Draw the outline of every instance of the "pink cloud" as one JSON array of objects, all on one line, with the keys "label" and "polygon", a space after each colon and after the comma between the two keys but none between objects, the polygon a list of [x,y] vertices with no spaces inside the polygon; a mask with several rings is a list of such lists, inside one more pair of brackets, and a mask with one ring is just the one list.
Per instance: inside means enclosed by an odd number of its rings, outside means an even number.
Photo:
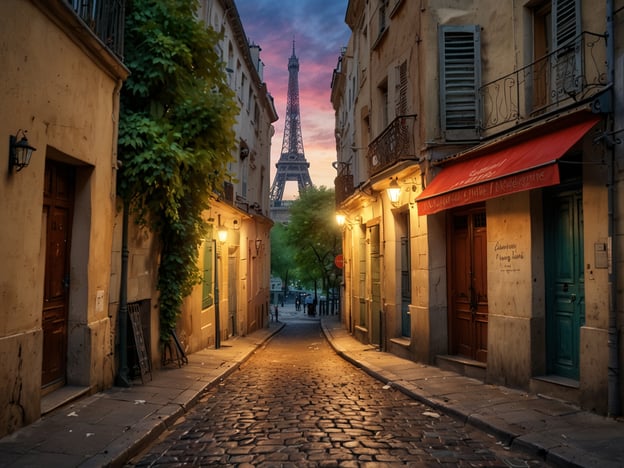
[{"label": "pink cloud", "polygon": [[[275,166],[281,154],[288,85],[288,60],[292,53],[292,42],[295,38],[296,54],[299,60],[299,90],[302,136],[306,158],[310,165],[310,175],[315,186],[332,187],[336,173],[331,164],[336,158],[334,132],[334,113],[330,100],[331,77],[339,56],[341,47],[346,45],[350,33],[344,21],[348,0],[237,0],[236,4],[248,38],[261,47],[261,58],[265,65],[264,79],[274,100],[279,119],[275,124],[276,132],[272,140],[271,163],[271,182],[275,175]],[[296,184],[287,184],[284,198],[296,197]]]}]

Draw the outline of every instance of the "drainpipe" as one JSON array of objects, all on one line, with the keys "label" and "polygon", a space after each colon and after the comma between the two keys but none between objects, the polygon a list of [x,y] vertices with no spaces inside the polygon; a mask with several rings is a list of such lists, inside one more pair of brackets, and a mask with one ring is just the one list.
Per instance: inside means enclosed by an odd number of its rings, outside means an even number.
[{"label": "drainpipe", "polygon": [[[616,257],[615,226],[615,150],[613,145],[607,143],[606,149],[610,152],[608,167],[608,230],[610,255],[609,260],[609,302],[608,337],[608,415],[615,418],[621,414],[619,375],[620,370],[619,355],[619,343],[617,317],[617,305],[616,301],[617,295],[617,264],[613,263]],[[613,21],[614,9],[613,0],[606,0],[607,51],[607,71],[608,83],[612,85],[609,91],[611,104],[615,103],[613,94],[614,78],[614,30]],[[609,127],[605,130],[610,134],[613,130],[614,109],[612,109],[611,115],[608,119]]]},{"label": "drainpipe", "polygon": [[[118,346],[119,360],[117,374],[115,378],[115,385],[122,387],[130,387],[130,381],[128,376],[127,335],[128,318],[127,297],[128,261],[129,254],[128,245],[128,228],[129,204],[124,198],[123,202],[122,225],[122,253],[120,277],[119,305],[118,320],[118,330],[119,342]],[[119,115],[119,94],[123,83],[123,79],[118,79],[112,94],[112,106],[113,110],[112,115],[113,124],[112,147],[114,148],[112,161],[114,172],[111,197],[115,199],[118,170],[121,167],[116,150],[118,142],[119,125],[117,119]]]},{"label": "drainpipe", "polygon": [[122,387],[130,387],[130,382],[128,376],[127,351],[127,333],[128,321],[127,292],[128,266],[128,259],[129,255],[128,244],[128,229],[129,207],[128,201],[124,199],[123,204],[122,227],[122,257],[120,277],[119,315],[118,319],[119,331],[119,366],[116,378],[116,385]]}]

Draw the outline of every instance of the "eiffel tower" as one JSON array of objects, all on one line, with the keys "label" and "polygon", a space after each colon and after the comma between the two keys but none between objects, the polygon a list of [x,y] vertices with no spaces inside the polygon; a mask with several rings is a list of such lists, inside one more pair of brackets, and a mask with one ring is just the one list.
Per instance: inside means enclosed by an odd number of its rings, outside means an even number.
[{"label": "eiffel tower", "polygon": [[286,116],[281,153],[280,158],[276,165],[277,171],[271,187],[270,196],[271,207],[270,211],[272,220],[280,222],[287,222],[289,216],[288,209],[291,202],[283,200],[284,189],[287,181],[297,181],[299,193],[313,185],[308,171],[309,165],[305,158],[302,140],[298,82],[299,62],[295,52],[295,42],[293,41],[292,55],[289,59],[288,64],[289,75]]}]

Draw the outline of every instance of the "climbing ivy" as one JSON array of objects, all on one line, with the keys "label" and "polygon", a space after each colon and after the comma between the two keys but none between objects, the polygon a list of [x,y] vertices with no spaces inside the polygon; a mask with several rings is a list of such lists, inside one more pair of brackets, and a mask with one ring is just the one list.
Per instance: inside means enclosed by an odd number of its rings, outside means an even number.
[{"label": "climbing ivy", "polygon": [[199,248],[206,230],[202,214],[210,205],[210,195],[221,189],[228,176],[226,169],[236,142],[233,128],[238,111],[234,94],[226,83],[225,67],[216,51],[221,35],[197,21],[198,2],[191,0],[129,0],[126,4],[124,62],[131,72],[121,91],[119,135],[119,158],[122,163],[118,176],[118,193],[128,203],[137,220],[152,230],[159,240],[160,252],[157,287],[159,291],[161,341],[168,341],[180,313],[183,300],[201,279],[197,263]]}]

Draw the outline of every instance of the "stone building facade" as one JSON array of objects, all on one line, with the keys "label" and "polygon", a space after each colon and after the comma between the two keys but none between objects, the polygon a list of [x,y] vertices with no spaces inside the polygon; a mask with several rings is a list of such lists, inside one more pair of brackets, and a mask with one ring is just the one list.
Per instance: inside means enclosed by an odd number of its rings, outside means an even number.
[{"label": "stone building facade", "polygon": [[[446,367],[494,383],[564,398],[599,413],[618,414],[623,391],[617,374],[622,357],[621,336],[622,318],[618,284],[621,244],[619,174],[622,89],[621,77],[623,3],[616,1],[555,0],[518,2],[351,0],[345,18],[353,33],[333,75],[332,100],[336,113],[337,159],[337,209],[344,219],[345,278],[342,320],[358,339],[412,360]],[[391,188],[397,188],[397,199],[390,199]]]},{"label": "stone building facade", "polygon": [[[8,0],[0,3],[0,44],[7,53],[0,54],[3,77],[0,94],[5,111],[0,117],[0,126],[5,136],[1,215],[3,221],[0,284],[3,299],[0,314],[0,437],[24,426],[67,401],[111,387],[119,377],[120,355],[120,294],[124,287],[130,307],[137,312],[150,366],[158,370],[166,356],[159,342],[158,295],[157,289],[158,251],[153,235],[129,219],[127,252],[123,253],[123,209],[116,192],[119,93],[129,72],[123,63],[123,0],[83,1]],[[225,31],[219,50],[231,84],[237,95],[241,112],[235,128],[238,145],[228,172],[233,175],[220,192],[206,195],[212,197],[211,209],[204,216],[211,229],[199,252],[204,281],[185,301],[177,332],[183,352],[190,353],[238,334],[243,335],[266,325],[269,316],[270,272],[269,164],[271,139],[277,114],[263,79],[259,47],[248,43],[233,0],[203,0],[197,15],[207,26]],[[25,135],[29,146],[36,148],[27,167],[10,166],[11,143],[21,143]],[[140,363],[130,327],[126,353],[133,372]],[[127,281],[122,285],[122,257],[127,254]],[[28,19],[27,28],[17,19]]]},{"label": "stone building facade", "polygon": [[[219,346],[221,342],[233,336],[246,334],[267,325],[269,316],[270,278],[270,230],[273,224],[269,216],[269,182],[271,138],[274,132],[273,124],[278,118],[272,99],[263,80],[263,66],[258,45],[248,43],[234,0],[201,0],[196,18],[207,27],[224,33],[217,47],[231,88],[235,91],[240,112],[234,129],[237,140],[237,148],[228,167],[231,178],[218,193],[211,194],[210,209],[203,215],[210,231],[199,249],[199,264],[203,280],[184,301],[176,330],[177,337],[184,354],[192,353],[210,346]],[[138,308],[145,342],[152,368],[158,368],[172,359],[178,359],[173,342],[171,354],[159,341],[159,318],[157,282],[158,258],[155,240],[150,232],[130,221],[129,230],[127,294],[129,306]],[[113,251],[114,276],[118,276],[121,269],[122,247],[120,242]],[[117,239],[121,239],[122,220],[119,212],[116,225]],[[136,353],[131,352],[128,357],[130,367],[136,367]],[[120,306],[115,303],[114,314]]]},{"label": "stone building facade", "polygon": [[[270,295],[270,229],[274,225],[269,215],[270,162],[271,140],[274,133],[273,123],[278,119],[273,100],[263,79],[263,63],[260,56],[261,46],[249,43],[233,0],[202,0],[199,16],[207,26],[225,32],[220,48],[221,58],[226,67],[230,86],[236,93],[240,112],[235,127],[237,150],[228,168],[232,178],[225,184],[222,195],[214,198],[210,212],[206,214],[207,222],[213,224],[214,242],[208,239],[202,248],[201,257],[204,261],[205,282],[188,300],[182,327],[189,338],[190,349],[195,350],[214,344],[214,335],[209,325],[219,310],[220,339],[249,333],[268,324]],[[211,303],[210,263],[216,270],[211,275],[219,281],[219,307]],[[227,231],[225,242],[218,239],[218,230]]]},{"label": "stone building facade", "polygon": [[[2,70],[0,127],[3,137],[0,218],[2,222],[0,293],[3,299],[0,311],[0,436],[36,420],[49,409],[51,395],[66,387],[85,394],[112,386],[115,370],[111,333],[114,326],[108,307],[112,292],[110,259],[115,211],[116,147],[120,89],[128,73],[122,62],[123,16],[112,1],[97,2],[97,8],[88,9],[67,1],[8,0],[0,3],[0,66]],[[34,151],[29,165],[18,171],[16,167],[10,168],[10,135],[20,140],[24,134]],[[111,7],[106,17],[97,16],[98,8]],[[107,37],[99,37],[97,32],[107,30]]]}]

